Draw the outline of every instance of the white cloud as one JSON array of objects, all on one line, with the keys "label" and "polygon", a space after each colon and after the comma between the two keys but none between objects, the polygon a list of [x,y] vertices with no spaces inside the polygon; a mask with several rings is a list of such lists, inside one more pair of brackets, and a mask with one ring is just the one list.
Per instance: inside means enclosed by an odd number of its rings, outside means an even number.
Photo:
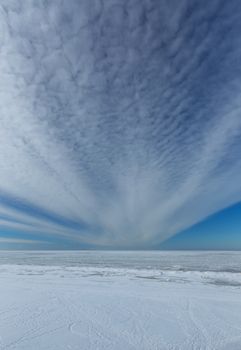
[{"label": "white cloud", "polygon": [[239,158],[241,127],[241,86],[239,61],[240,53],[240,25],[241,9],[237,2],[235,10],[217,1],[203,8],[198,1],[178,3],[146,0],[142,2],[120,1],[106,3],[99,1],[63,2],[57,5],[53,0],[47,3],[3,1],[0,12],[0,76],[0,226],[40,233],[47,237],[64,237],[77,242],[103,246],[150,246],[203,219],[207,216],[241,199],[239,177],[241,166]]}]

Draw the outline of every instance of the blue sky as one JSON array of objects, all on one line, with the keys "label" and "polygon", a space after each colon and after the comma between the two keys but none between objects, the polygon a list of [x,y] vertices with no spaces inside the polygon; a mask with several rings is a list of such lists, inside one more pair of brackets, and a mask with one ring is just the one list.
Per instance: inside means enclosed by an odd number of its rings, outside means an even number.
[{"label": "blue sky", "polygon": [[211,216],[199,223],[175,235],[161,244],[158,248],[165,249],[177,249],[218,250],[241,250],[241,204],[240,202]]},{"label": "blue sky", "polygon": [[206,249],[231,249],[240,246],[239,213],[241,198],[241,64],[241,2],[237,0],[223,1],[219,0],[209,1],[188,0],[180,1],[153,0],[71,1],[33,1],[24,2],[4,0],[0,6],[0,248],[48,249],[85,248],[148,249],[162,247]]}]

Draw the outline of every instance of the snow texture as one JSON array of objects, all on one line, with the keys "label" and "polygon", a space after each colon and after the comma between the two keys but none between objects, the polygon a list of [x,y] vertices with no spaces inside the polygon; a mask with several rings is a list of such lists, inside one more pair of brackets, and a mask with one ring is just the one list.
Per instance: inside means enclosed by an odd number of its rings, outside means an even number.
[{"label": "snow texture", "polygon": [[[64,264],[57,266],[44,264],[44,259],[42,255],[43,265],[0,264],[0,350],[7,350],[103,350],[135,350],[241,350],[241,299],[240,295],[241,279],[241,272],[173,270],[149,268],[146,262],[146,268],[126,267],[117,267],[91,266]],[[136,253],[126,253],[127,257],[134,257]],[[139,261],[146,255],[139,253]]]}]

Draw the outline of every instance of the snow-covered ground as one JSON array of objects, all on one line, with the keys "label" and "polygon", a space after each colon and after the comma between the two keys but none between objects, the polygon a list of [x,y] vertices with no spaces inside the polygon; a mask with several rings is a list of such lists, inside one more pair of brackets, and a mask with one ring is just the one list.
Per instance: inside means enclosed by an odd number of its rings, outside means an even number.
[{"label": "snow-covered ground", "polygon": [[[171,350],[241,350],[241,274],[237,269],[233,271],[192,271],[181,268],[177,269],[157,269],[153,263],[144,265],[136,264],[137,260],[143,261],[141,254],[134,263],[125,264],[124,259],[122,266],[108,267],[106,263],[93,266],[86,264],[45,265],[48,257],[41,256],[43,264],[14,264],[8,260],[0,258],[0,349],[35,350],[86,350],[109,350],[127,350],[132,349],[163,350],[167,349]],[[158,255],[154,260],[158,260]]]}]

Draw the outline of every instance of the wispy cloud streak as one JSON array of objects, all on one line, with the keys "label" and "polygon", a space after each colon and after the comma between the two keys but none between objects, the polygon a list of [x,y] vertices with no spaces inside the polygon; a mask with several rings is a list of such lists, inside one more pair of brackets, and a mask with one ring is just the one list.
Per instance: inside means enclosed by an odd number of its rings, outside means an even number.
[{"label": "wispy cloud streak", "polygon": [[100,1],[11,1],[1,1],[0,17],[0,230],[14,229],[56,240],[64,238],[77,244],[104,247],[151,247],[219,210],[241,200],[241,183],[239,178],[241,170],[241,65],[241,5],[238,0],[224,1],[163,1],[154,0],[124,1],[116,0],[108,2]]}]

